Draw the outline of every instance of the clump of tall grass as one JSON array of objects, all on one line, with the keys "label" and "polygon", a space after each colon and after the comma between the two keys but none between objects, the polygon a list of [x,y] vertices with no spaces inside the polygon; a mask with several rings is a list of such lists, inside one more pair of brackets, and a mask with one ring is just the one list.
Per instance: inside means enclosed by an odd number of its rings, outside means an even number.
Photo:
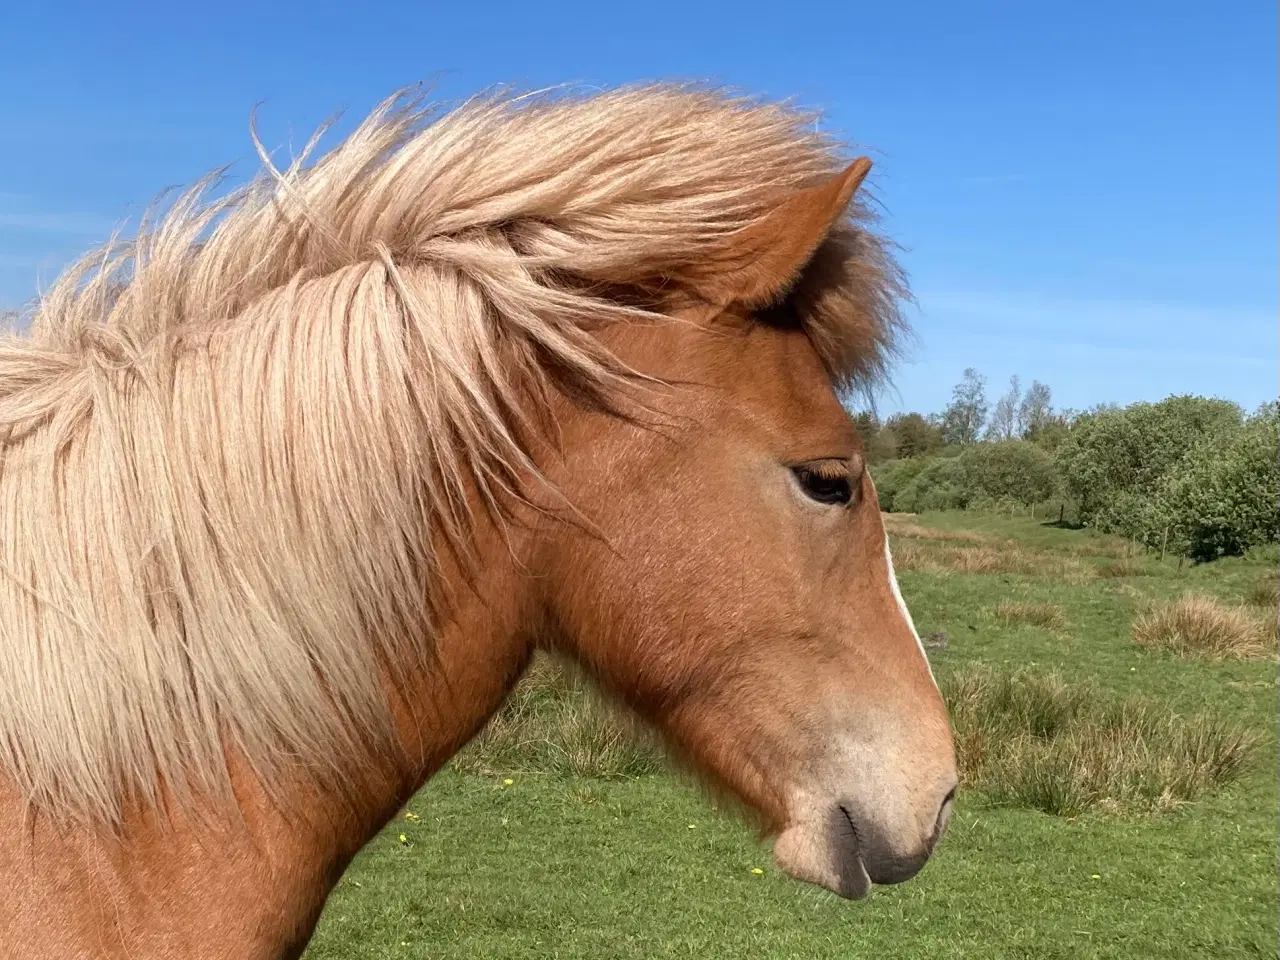
[{"label": "clump of tall grass", "polygon": [[1095,571],[1098,576],[1104,578],[1117,578],[1139,576],[1146,573],[1146,568],[1140,559],[1132,557],[1119,557],[1108,562],[1097,565]]},{"label": "clump of tall grass", "polygon": [[1268,608],[1273,612],[1280,608],[1280,582],[1273,574],[1266,579],[1258,581],[1250,588],[1245,597],[1246,602],[1257,607]]},{"label": "clump of tall grass", "polygon": [[1065,617],[1061,607],[1056,604],[1008,601],[1000,603],[995,610],[996,617],[1007,625],[1027,624],[1048,629],[1059,629],[1065,626]]},{"label": "clump of tall grass", "polygon": [[968,530],[949,530],[926,527],[902,518],[906,517],[915,518],[916,514],[901,514],[890,513],[882,515],[887,530],[891,536],[912,539],[972,543],[990,542],[992,538],[976,531]]},{"label": "clump of tall grass", "polygon": [[1029,576],[1050,576],[1073,583],[1087,582],[1093,575],[1093,567],[1075,558],[1002,545],[955,546],[907,540],[893,544],[895,569],[926,572],[940,575],[961,574],[1015,574]]},{"label": "clump of tall grass", "polygon": [[612,779],[634,777],[654,772],[664,767],[664,751],[657,738],[626,711],[604,698],[578,671],[559,661],[539,656],[495,717],[452,761],[457,770],[488,775],[501,772],[533,772]]},{"label": "clump of tall grass", "polygon": [[1208,789],[1232,780],[1253,751],[1256,739],[1245,730],[1207,715],[1179,717],[1142,700],[1108,695],[1091,683],[1067,684],[1057,674],[972,668],[941,679],[956,735],[956,745],[963,781],[996,805],[1034,808],[1053,815],[1072,817],[1090,811],[1117,813],[1160,812],[1190,801]]},{"label": "clump of tall grass", "polygon": [[1188,594],[1175,602],[1151,607],[1138,616],[1131,627],[1134,641],[1143,646],[1170,649],[1183,656],[1198,656],[1213,659],[1257,659],[1275,655],[1277,645],[1277,621],[1275,615],[1260,616],[1243,607],[1227,604],[1208,596]]}]

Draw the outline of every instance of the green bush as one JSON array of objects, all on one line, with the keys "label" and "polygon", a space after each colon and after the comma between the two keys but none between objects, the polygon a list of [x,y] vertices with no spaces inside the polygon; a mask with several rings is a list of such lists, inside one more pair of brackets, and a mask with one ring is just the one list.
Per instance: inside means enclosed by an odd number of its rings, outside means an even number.
[{"label": "green bush", "polygon": [[965,451],[961,458],[964,467],[966,484],[971,502],[980,505],[1017,504],[1028,507],[1051,497],[1058,485],[1053,457],[1038,446],[1028,441],[1013,440],[976,445]]},{"label": "green bush", "polygon": [[968,489],[965,456],[952,458],[931,458],[925,461],[923,467],[902,486],[895,499],[896,509],[906,512],[918,512],[932,510],[965,509],[971,499]]},{"label": "green bush", "polygon": [[1125,408],[1102,408],[1052,426],[1067,432],[1054,453],[1037,440],[1011,440],[947,446],[928,455],[919,455],[925,445],[874,467],[882,510],[901,512],[981,508],[1031,507],[1053,501],[1070,504],[1073,521],[1144,543],[1151,548],[1201,560],[1244,553],[1280,541],[1280,512],[1276,507],[1280,483],[1280,404],[1268,404],[1246,420],[1235,403],[1182,395],[1156,403],[1137,403]]},{"label": "green bush", "polygon": [[887,512],[902,512],[906,509],[897,503],[897,495],[916,475],[933,461],[929,458],[910,458],[899,460],[889,460],[874,467],[871,471],[881,509]]},{"label": "green bush", "polygon": [[1078,417],[1056,452],[1056,465],[1067,493],[1078,503],[1081,522],[1098,529],[1137,538],[1151,526],[1150,506],[1169,472],[1194,450],[1207,445],[1216,445],[1240,427],[1242,416],[1239,406],[1224,400],[1179,395],[1157,403],[1137,403],[1123,409],[1102,409]]},{"label": "green bush", "polygon": [[1057,486],[1053,458],[1039,447],[1026,441],[1013,440],[975,444],[960,449],[957,456],[950,447],[941,456],[910,459],[883,464],[876,475],[882,510],[902,512],[918,512],[932,510],[966,509],[971,506],[1001,506],[1016,504],[1026,507],[1042,502],[1052,495]]},{"label": "green bush", "polygon": [[1277,491],[1280,486],[1280,418],[1274,403],[1249,419],[1247,423],[1221,444],[1203,445],[1190,451],[1176,469],[1165,476],[1157,497],[1148,504],[1135,504],[1132,508],[1144,527],[1142,539],[1153,545],[1157,542],[1195,560],[1209,560],[1226,555],[1240,555],[1251,547],[1280,540],[1280,517],[1277,512]]}]

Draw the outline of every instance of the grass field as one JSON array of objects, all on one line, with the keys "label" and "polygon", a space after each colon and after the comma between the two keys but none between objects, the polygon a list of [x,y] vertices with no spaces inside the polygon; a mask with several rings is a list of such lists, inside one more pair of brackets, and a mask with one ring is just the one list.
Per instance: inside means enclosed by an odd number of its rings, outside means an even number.
[{"label": "grass field", "polygon": [[[307,958],[559,958],[680,957],[881,958],[1274,957],[1277,951],[1277,685],[1274,554],[1191,567],[1132,553],[1124,543],[1031,520],[955,513],[890,519],[902,587],[923,636],[946,634],[930,658],[953,707],[966,783],[947,837],[920,877],[853,905],[778,874],[766,846],[730,814],[715,811],[696,786],[666,769],[655,746],[627,729],[579,683],[544,665],[491,727],[357,858],[330,900]],[[1249,644],[1203,645],[1197,635],[1153,642],[1136,621],[1161,615],[1190,595],[1250,634]],[[1192,615],[1182,609],[1164,618],[1176,625]]]}]

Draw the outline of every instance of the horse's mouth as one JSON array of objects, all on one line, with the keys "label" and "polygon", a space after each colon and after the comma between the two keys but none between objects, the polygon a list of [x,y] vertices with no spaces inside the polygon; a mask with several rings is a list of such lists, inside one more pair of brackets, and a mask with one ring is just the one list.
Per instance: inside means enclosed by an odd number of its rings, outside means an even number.
[{"label": "horse's mouth", "polygon": [[832,812],[830,830],[832,837],[831,842],[837,853],[837,861],[840,866],[840,889],[834,891],[844,898],[854,900],[865,898],[870,891],[871,881],[862,858],[856,825],[848,810],[842,805],[837,805]]},{"label": "horse's mouth", "polygon": [[861,858],[857,832],[852,818],[842,805],[834,805],[825,820],[818,819],[793,824],[780,833],[775,842],[774,857],[778,867],[794,879],[820,886],[845,899],[856,900],[867,897],[872,884]]}]

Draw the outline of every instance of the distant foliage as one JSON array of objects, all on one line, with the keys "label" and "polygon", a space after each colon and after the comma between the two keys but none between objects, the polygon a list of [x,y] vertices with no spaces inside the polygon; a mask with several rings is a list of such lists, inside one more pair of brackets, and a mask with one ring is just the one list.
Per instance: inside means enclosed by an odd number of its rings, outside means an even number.
[{"label": "distant foliage", "polygon": [[1028,507],[1048,499],[1055,491],[1057,480],[1052,456],[1030,442],[1014,440],[995,443],[972,444],[951,457],[903,460],[886,463],[874,474],[883,509],[910,512],[1018,505]]},{"label": "distant foliage", "polygon": [[977,441],[987,418],[988,406],[985,391],[986,379],[975,368],[967,368],[964,372],[962,381],[954,387],[952,401],[941,416],[941,428],[945,441],[950,444],[966,445]]},{"label": "distant foliage", "polygon": [[895,456],[903,458],[928,456],[936,453],[942,449],[945,443],[941,429],[921,414],[913,412],[892,416],[885,423],[885,429],[891,432],[896,442]]},{"label": "distant foliage", "polygon": [[1191,450],[1176,468],[1163,477],[1154,503],[1139,513],[1145,523],[1141,539],[1153,545],[1159,537],[1162,546],[1197,560],[1209,560],[1226,555],[1240,555],[1251,547],[1280,540],[1280,517],[1277,510],[1277,492],[1280,487],[1280,420],[1275,403],[1260,411],[1221,443],[1203,444]]},{"label": "distant foliage", "polygon": [[899,510],[915,513],[932,510],[966,509],[974,498],[969,488],[966,468],[962,457],[922,459],[920,468],[903,483],[896,499]]},{"label": "distant foliage", "polygon": [[1038,446],[1027,441],[1010,440],[977,445],[965,451],[961,458],[975,504],[996,506],[1014,504],[1028,507],[1046,500],[1054,494],[1057,484],[1053,458]]},{"label": "distant foliage", "polygon": [[1042,433],[1056,423],[1052,405],[1052,394],[1050,388],[1042,382],[1033,380],[1031,385],[1021,399],[1018,411],[1019,436],[1025,439],[1032,439],[1037,433]]},{"label": "distant foliage", "polygon": [[1101,409],[1079,416],[1056,453],[1057,466],[1066,491],[1077,503],[1080,521],[1101,530],[1137,539],[1153,526],[1152,505],[1168,473],[1188,455],[1200,448],[1216,446],[1241,425],[1242,415],[1238,406],[1223,400],[1178,395],[1157,403],[1137,403],[1125,408]]},{"label": "distant foliage", "polygon": [[924,458],[889,460],[872,468],[871,473],[879,500],[880,508],[887,512],[917,512],[913,509],[909,509],[899,497],[901,493],[925,467],[936,461]]},{"label": "distant foliage", "polygon": [[884,511],[906,512],[980,508],[1017,510],[1046,505],[1061,517],[1139,543],[1158,553],[1205,561],[1280,542],[1280,404],[1268,404],[1248,418],[1230,401],[1178,395],[1159,402],[1098,407],[1083,413],[1053,410],[1050,387],[1036,380],[1024,393],[1016,375],[988,418],[983,376],[968,368],[944,414],[901,413],[883,422],[866,412],[855,417]]},{"label": "distant foliage", "polygon": [[997,441],[1012,440],[1022,435],[1020,418],[1022,398],[1020,378],[1016,375],[1011,378],[1009,391],[998,400],[992,413],[986,432],[986,439]]}]

